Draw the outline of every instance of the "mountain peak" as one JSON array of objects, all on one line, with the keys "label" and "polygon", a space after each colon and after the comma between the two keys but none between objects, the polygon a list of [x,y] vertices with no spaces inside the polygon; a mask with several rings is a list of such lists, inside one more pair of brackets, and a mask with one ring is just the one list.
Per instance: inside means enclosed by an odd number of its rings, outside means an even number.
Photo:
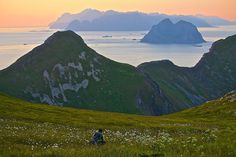
[{"label": "mountain peak", "polygon": [[86,13],[95,12],[93,13],[100,12],[98,13],[103,12],[96,9],[90,8],[88,8],[84,10],[79,13]]},{"label": "mountain peak", "polygon": [[163,20],[159,23],[159,25],[163,24],[167,25],[165,24],[169,24],[173,25],[173,22],[168,18],[167,18]]},{"label": "mountain peak", "polygon": [[194,26],[192,23],[182,20],[179,21],[175,24],[178,25],[189,25]]},{"label": "mountain peak", "polygon": [[51,37],[62,36],[80,36],[78,35],[74,32],[70,30],[65,30],[67,31],[58,31],[54,33]]},{"label": "mountain peak", "polygon": [[56,32],[52,35],[43,43],[48,44],[49,44],[57,40],[61,40],[72,39],[77,40],[81,42],[81,44],[84,44],[84,42],[82,38],[77,34],[74,32],[70,30],[65,30],[67,31],[58,31]]},{"label": "mountain peak", "polygon": [[83,51],[86,52],[90,52],[90,50],[81,37],[72,31],[68,30],[70,31],[58,31],[53,34],[48,38],[47,38],[43,44],[36,47],[33,50],[21,57],[14,63],[10,66],[9,65],[9,69],[19,69],[17,70],[27,67],[31,67],[35,66],[35,69],[39,69],[38,65],[41,64],[41,60],[45,60],[45,65],[42,65],[45,68],[51,64],[48,63],[53,60],[56,62],[62,62],[65,60],[70,59],[71,56],[73,56],[72,58],[77,55]]},{"label": "mountain peak", "polygon": [[[151,96],[154,91],[146,81],[144,75],[140,74],[135,67],[126,64],[118,63],[98,54],[98,53],[86,45],[81,37],[72,31],[58,31],[49,37],[45,42],[17,60],[14,64],[2,71],[0,71],[0,91],[26,100],[54,105],[67,106],[73,107],[107,111],[131,113],[140,113],[151,115],[160,114],[155,99]],[[14,86],[14,84],[18,84],[20,86]]]},{"label": "mountain peak", "polygon": [[61,15],[63,16],[61,17],[66,16],[70,16],[72,14],[67,12]]},{"label": "mountain peak", "polygon": [[158,24],[153,26],[152,28],[147,35],[145,35],[141,42],[151,43],[158,44],[196,44],[205,42],[205,41],[202,36],[198,30],[196,26],[195,26],[191,23],[181,20],[178,23],[174,24],[169,18],[163,20]]}]

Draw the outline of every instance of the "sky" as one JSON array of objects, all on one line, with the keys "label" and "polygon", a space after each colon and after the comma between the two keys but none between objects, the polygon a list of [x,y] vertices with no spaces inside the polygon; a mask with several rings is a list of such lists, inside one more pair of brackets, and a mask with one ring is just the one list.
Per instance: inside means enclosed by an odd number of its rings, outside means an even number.
[{"label": "sky", "polygon": [[149,13],[156,12],[170,14],[193,15],[199,14],[204,15],[216,16],[224,18],[230,20],[236,21],[236,0],[0,0],[0,27],[13,27],[36,26],[46,26],[50,23],[54,21],[62,14],[66,12],[71,13],[77,13],[85,9],[90,8],[101,10],[133,11],[140,11]]}]

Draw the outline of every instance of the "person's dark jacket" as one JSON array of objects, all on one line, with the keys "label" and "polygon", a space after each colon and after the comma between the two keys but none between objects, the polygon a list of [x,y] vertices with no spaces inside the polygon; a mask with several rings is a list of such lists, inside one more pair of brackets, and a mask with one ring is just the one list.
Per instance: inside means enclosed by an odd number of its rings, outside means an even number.
[{"label": "person's dark jacket", "polygon": [[100,132],[96,132],[93,136],[93,143],[96,144],[101,144],[105,143],[103,136],[104,135]]}]

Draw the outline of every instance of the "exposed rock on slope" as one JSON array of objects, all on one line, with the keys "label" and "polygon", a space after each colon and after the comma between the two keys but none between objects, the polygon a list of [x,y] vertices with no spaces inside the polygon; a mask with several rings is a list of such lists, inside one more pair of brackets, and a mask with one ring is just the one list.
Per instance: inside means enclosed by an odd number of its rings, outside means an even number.
[{"label": "exposed rock on slope", "polygon": [[81,37],[71,31],[67,31],[63,32],[57,32],[47,39],[44,44],[35,48],[30,52],[16,61],[15,63],[6,69],[0,72],[0,90],[11,95],[35,102],[45,103],[53,105],[71,106],[81,108],[85,108],[97,110],[112,111],[130,113],[140,113],[150,115],[154,115],[159,114],[160,109],[158,108],[153,95],[154,92],[152,88],[146,80],[143,74],[139,73],[135,67],[125,64],[115,62],[100,55],[86,45]]},{"label": "exposed rock on slope", "polygon": [[166,19],[162,21],[157,25],[154,25],[149,32],[141,41],[141,42],[159,44],[194,44],[201,43],[205,42],[202,36],[198,30],[197,27],[190,23],[185,21],[180,21],[175,24],[174,24],[168,19]]}]

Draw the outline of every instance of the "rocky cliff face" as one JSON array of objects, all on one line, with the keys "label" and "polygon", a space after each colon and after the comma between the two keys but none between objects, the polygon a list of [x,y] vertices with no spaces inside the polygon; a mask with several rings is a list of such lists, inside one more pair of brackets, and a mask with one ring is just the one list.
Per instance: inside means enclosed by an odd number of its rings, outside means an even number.
[{"label": "rocky cliff face", "polygon": [[201,43],[205,42],[202,36],[198,30],[197,27],[190,23],[185,21],[180,21],[175,24],[174,24],[168,19],[166,19],[162,21],[157,25],[154,25],[151,29],[149,33],[141,40],[141,42],[157,44],[194,44]]},{"label": "rocky cliff face", "polygon": [[236,35],[219,41],[215,42],[209,52],[204,55],[197,65],[192,68],[179,67],[175,65],[169,61],[159,61],[146,63],[142,64],[138,67],[142,72],[147,74],[151,79],[159,85],[160,89],[165,96],[170,100],[170,104],[168,112],[175,112],[184,109],[199,105],[206,101],[214,99],[221,96],[230,91],[236,89],[236,65],[235,61],[236,57]]}]

